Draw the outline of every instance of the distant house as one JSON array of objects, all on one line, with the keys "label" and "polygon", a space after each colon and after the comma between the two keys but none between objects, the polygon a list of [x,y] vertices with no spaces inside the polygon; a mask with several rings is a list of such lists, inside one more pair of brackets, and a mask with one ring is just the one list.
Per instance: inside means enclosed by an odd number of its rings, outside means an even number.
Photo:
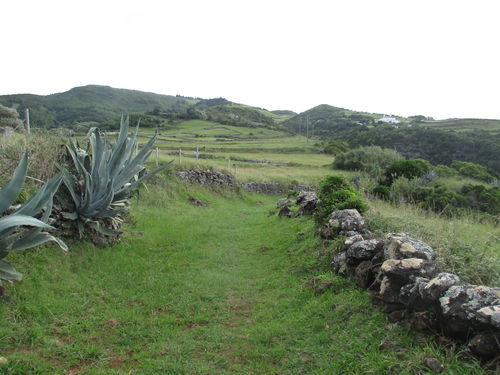
[{"label": "distant house", "polygon": [[384,115],[383,117],[377,120],[377,122],[382,122],[386,123],[395,124],[399,123],[400,121],[395,118],[395,117],[387,115]]}]

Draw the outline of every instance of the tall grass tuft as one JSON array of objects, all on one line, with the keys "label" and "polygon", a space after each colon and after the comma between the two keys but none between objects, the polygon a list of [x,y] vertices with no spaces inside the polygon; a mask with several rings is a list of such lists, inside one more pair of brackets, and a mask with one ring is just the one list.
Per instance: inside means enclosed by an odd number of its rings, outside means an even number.
[{"label": "tall grass tuft", "polygon": [[378,237],[390,232],[404,232],[431,245],[438,254],[437,262],[442,270],[456,273],[463,281],[477,284],[494,285],[500,285],[500,259],[498,255],[498,245],[500,241],[500,228],[493,222],[480,222],[474,213],[463,214],[458,217],[446,217],[409,204],[401,204],[395,205],[388,202],[377,200],[369,201],[370,209],[366,214],[370,227]]}]

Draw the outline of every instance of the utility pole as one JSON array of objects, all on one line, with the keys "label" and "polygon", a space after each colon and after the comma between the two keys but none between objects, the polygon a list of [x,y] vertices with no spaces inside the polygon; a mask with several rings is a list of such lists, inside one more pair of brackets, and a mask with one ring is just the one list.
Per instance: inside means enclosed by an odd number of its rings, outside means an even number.
[{"label": "utility pole", "polygon": [[30,134],[30,125],[29,112],[29,108],[26,108],[25,113],[25,120],[26,130],[27,134]]},{"label": "utility pole", "polygon": [[181,165],[182,161],[182,153],[180,148],[179,150],[179,162]]}]

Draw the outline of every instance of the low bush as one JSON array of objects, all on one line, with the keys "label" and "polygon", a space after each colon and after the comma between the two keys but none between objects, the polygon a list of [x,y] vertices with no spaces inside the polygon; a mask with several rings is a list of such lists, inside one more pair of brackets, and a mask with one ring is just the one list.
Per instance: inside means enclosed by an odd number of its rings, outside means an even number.
[{"label": "low bush", "polygon": [[368,210],[368,206],[364,201],[359,192],[354,189],[343,177],[336,175],[332,175],[323,179],[318,190],[318,197],[320,200],[315,218],[318,223],[323,223],[331,212],[344,209],[356,209],[361,212]]},{"label": "low bush", "polygon": [[454,168],[449,167],[445,165],[438,165],[433,167],[434,172],[440,177],[449,177],[454,176],[458,173],[457,172]]},{"label": "low bush", "polygon": [[391,149],[383,148],[376,146],[368,146],[364,147],[360,147],[347,152],[342,153],[336,156],[333,166],[335,168],[345,170],[354,170],[367,172],[375,176],[381,176],[384,170],[395,162],[403,159],[403,156],[396,151]]},{"label": "low bush", "polygon": [[458,161],[456,160],[452,162],[451,167],[457,171],[461,175],[466,177],[470,177],[481,181],[490,182],[494,180],[494,177],[488,173],[486,167],[475,163],[463,161]]},{"label": "low bush", "polygon": [[372,194],[376,197],[380,199],[387,200],[390,198],[390,190],[391,190],[389,186],[382,185],[378,185],[372,190]]},{"label": "low bush", "polygon": [[488,188],[482,185],[466,185],[462,188],[461,193],[463,194],[469,208],[476,209],[494,215],[500,215],[500,188],[496,187]]},{"label": "low bush", "polygon": [[337,155],[343,153],[347,151],[349,147],[347,142],[339,140],[334,140],[329,142],[324,146],[323,151],[325,153],[331,155]]},{"label": "low bush", "polygon": [[448,214],[456,214],[458,210],[467,206],[466,198],[461,194],[450,189],[450,188],[443,186],[435,186],[433,187],[422,187],[416,190],[413,199],[422,207],[437,212]]},{"label": "low bush", "polygon": [[431,168],[431,164],[427,160],[423,159],[415,159],[411,160],[400,160],[395,162],[388,167],[385,172],[385,185],[391,185],[396,178],[404,177],[408,179],[412,179],[420,177],[426,174]]}]

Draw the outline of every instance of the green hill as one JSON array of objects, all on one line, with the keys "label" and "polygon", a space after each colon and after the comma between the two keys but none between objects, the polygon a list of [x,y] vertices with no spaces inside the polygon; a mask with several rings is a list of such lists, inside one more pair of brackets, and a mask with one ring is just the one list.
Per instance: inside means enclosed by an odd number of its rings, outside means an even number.
[{"label": "green hill", "polygon": [[291,117],[290,113],[273,113],[264,109],[231,102],[225,98],[205,99],[163,95],[133,90],[119,89],[106,86],[89,85],[74,88],[66,92],[43,96],[30,94],[8,95],[0,96],[0,104],[17,109],[20,115],[24,117],[24,110],[29,107],[31,122],[36,126],[45,128],[62,127],[72,127],[76,124],[103,123],[115,123],[120,115],[124,113],[134,114],[138,117],[146,118],[145,124],[161,124],[168,120],[173,121],[177,120],[198,119],[239,126],[272,128],[281,122]]},{"label": "green hill", "polygon": [[139,91],[113,88],[106,86],[89,85],[81,87],[76,87],[66,92],[44,96],[28,94],[10,95],[0,96],[0,103],[6,106],[16,108],[21,115],[26,107],[30,109],[30,119],[35,126],[49,128],[63,126],[70,126],[76,123],[85,122],[104,122],[115,118],[124,113],[154,111],[184,111],[197,101],[187,98],[143,92]]},{"label": "green hill", "polygon": [[322,104],[301,113],[283,122],[284,126],[293,131],[304,135],[308,132],[315,136],[331,136],[340,132],[349,132],[356,129],[364,129],[373,125],[382,115],[363,112],[359,112],[333,106]]}]

